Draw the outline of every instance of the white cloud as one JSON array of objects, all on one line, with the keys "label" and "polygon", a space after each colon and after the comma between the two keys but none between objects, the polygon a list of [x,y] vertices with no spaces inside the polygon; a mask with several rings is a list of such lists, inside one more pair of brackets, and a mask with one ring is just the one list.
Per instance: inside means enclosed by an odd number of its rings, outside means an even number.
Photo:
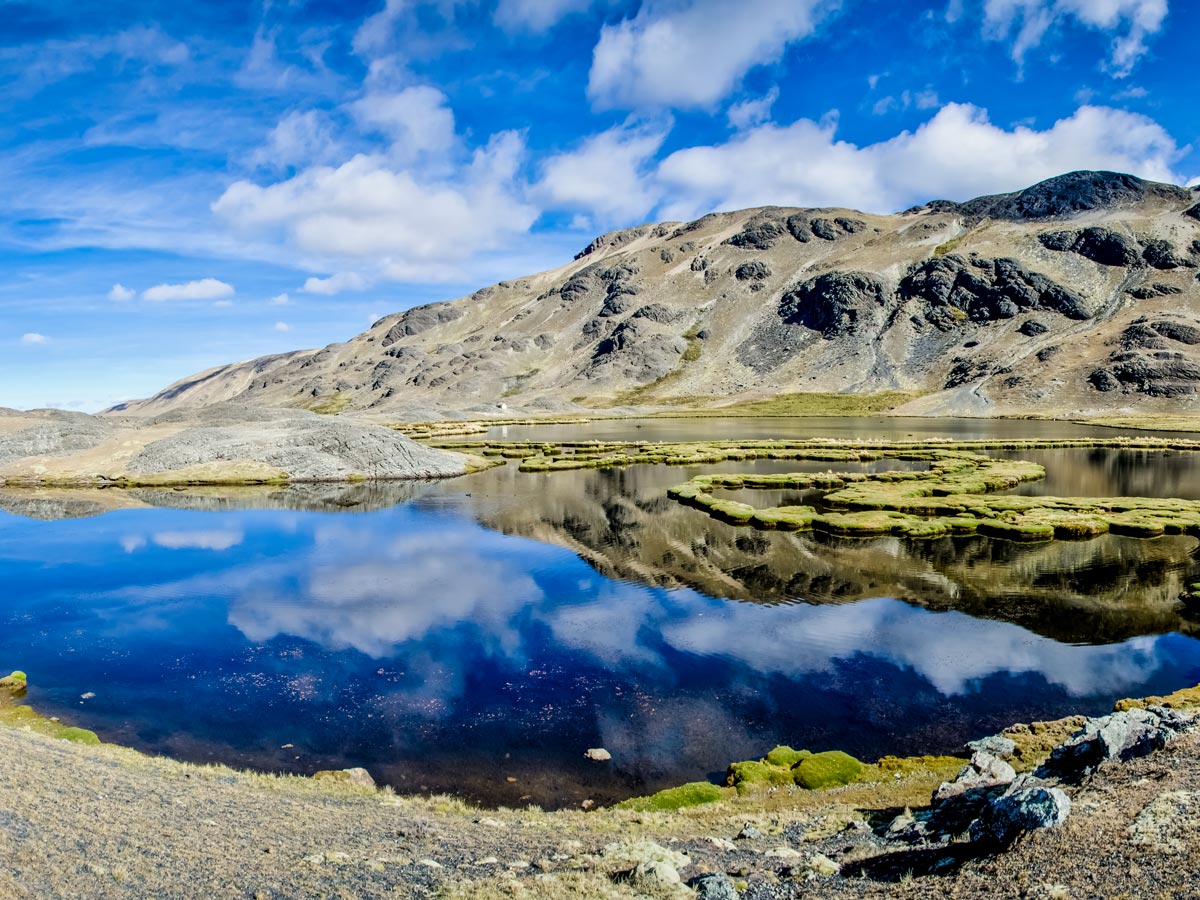
[{"label": "white cloud", "polygon": [[1172,168],[1182,152],[1168,132],[1148,117],[1111,108],[1086,106],[1042,131],[1020,125],[1007,130],[989,122],[986,111],[970,105],[950,103],[917,129],[875,144],[861,146],[836,138],[836,118],[819,123],[804,118],[788,126],[768,124],[735,135],[725,144],[680,150],[663,160],[655,175],[667,198],[661,211],[667,218],[686,218],[715,209],[734,209],[760,205],[849,206],[875,212],[892,212],[917,202],[939,197],[961,200],[984,194],[1018,189],[1045,178],[1075,169],[1114,169],[1161,181],[1179,180]]},{"label": "white cloud", "polygon": [[356,53],[365,56],[372,56],[382,51],[390,44],[396,24],[407,4],[404,0],[385,0],[383,9],[364,20],[353,38],[353,48]]},{"label": "white cloud", "polygon": [[20,339],[21,344],[30,346],[37,345],[41,345],[47,343],[49,339],[43,334],[30,332],[32,333],[24,333]]},{"label": "white cloud", "polygon": [[[153,541],[157,546],[168,549],[198,549],[214,551],[224,551],[241,544],[244,538],[243,533],[238,531],[213,530],[209,531],[169,531],[157,533],[153,536]],[[126,552],[133,552],[127,545]],[[142,545],[135,545],[134,549]]]},{"label": "white cloud", "polygon": [[274,296],[269,301],[271,305],[280,306],[285,306],[290,304],[291,300],[288,293],[284,292]]},{"label": "white cloud", "polygon": [[274,326],[274,330],[278,332],[285,333],[289,332],[291,330],[289,325],[285,322],[281,321],[277,321]]},{"label": "white cloud", "polygon": [[1052,27],[1072,19],[1084,26],[1114,35],[1109,68],[1116,77],[1127,77],[1138,60],[1147,50],[1146,39],[1160,31],[1168,11],[1168,0],[985,0],[985,33],[996,39],[1007,39],[1015,32],[1011,52],[1013,60],[1021,64],[1029,51],[1038,47]]},{"label": "white cloud", "polygon": [[550,157],[542,164],[542,175],[535,192],[551,207],[573,209],[584,208],[604,222],[625,221],[642,215],[655,205],[657,195],[652,182],[647,176],[646,168],[667,137],[667,128],[640,127],[632,129],[614,128],[589,138],[576,150]]},{"label": "white cloud", "polygon": [[350,111],[361,125],[378,131],[390,137],[392,154],[402,160],[411,160],[423,154],[446,153],[456,145],[455,122],[453,111],[447,106],[447,96],[441,91],[426,84],[391,93],[370,93],[350,105]]},{"label": "white cloud", "polygon": [[162,284],[146,289],[142,295],[143,299],[154,302],[181,300],[213,300],[232,296],[236,290],[232,285],[213,278],[205,278],[199,280],[176,284]]},{"label": "white cloud", "polygon": [[591,4],[591,0],[499,0],[492,20],[505,31],[514,32],[544,33],[570,14],[586,11]]},{"label": "white cloud", "polygon": [[234,304],[232,300],[226,299],[214,301],[214,307],[223,309],[226,308],[231,308]]},{"label": "white cloud", "polygon": [[526,233],[540,212],[523,199],[524,188],[518,170],[524,155],[524,141],[515,131],[497,134],[462,167],[443,177],[395,166],[382,156],[359,154],[338,167],[311,167],[288,179],[265,187],[246,181],[234,182],[213,205],[214,212],[245,237],[281,240],[309,255],[325,269],[353,268],[347,262],[364,262],[392,279],[439,280],[461,276],[459,265]]},{"label": "white cloud", "polygon": [[109,299],[116,302],[125,302],[133,299],[136,295],[135,291],[127,288],[119,283],[115,283],[112,287],[108,294]]},{"label": "white cloud", "polygon": [[594,51],[587,92],[596,108],[629,107],[709,108],[734,90],[749,69],[778,61],[788,45],[811,34],[822,17],[836,5],[826,0],[745,0],[735,5],[722,0],[646,0],[635,17],[604,27]]},{"label": "white cloud", "polygon": [[293,112],[281,119],[268,135],[266,143],[252,154],[251,163],[256,166],[272,169],[281,169],[327,163],[337,158],[341,153],[341,147],[333,132],[333,128],[326,114],[315,109],[302,112]]},{"label": "white cloud", "polygon": [[727,113],[727,118],[730,125],[739,130],[758,125],[770,119],[772,106],[779,96],[778,86],[773,86],[767,94],[760,98],[744,100],[730,107]]},{"label": "white cloud", "polygon": [[347,290],[355,291],[365,289],[368,285],[366,279],[354,272],[342,272],[326,278],[308,277],[301,289],[304,293],[308,293],[332,296]]}]

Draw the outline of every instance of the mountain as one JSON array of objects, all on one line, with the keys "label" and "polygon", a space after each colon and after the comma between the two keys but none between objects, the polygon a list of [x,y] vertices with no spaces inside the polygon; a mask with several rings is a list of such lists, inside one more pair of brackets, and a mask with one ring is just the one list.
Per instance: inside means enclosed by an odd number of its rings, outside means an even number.
[{"label": "mountain", "polygon": [[389,315],[350,341],[211,369],[113,411],[144,416],[231,400],[248,405],[302,407],[327,412],[358,411],[396,418],[432,418],[508,408],[530,412],[687,402],[708,403],[792,392],[906,391],[921,395],[901,409],[915,414],[986,415],[1182,412],[1200,407],[1200,192],[1110,172],[1073,172],[1016,192],[958,203],[938,200],[891,216],[841,209],[762,208],[709,214],[693,222],[647,225],[603,234],[561,268],[498,284],[462,298]]}]

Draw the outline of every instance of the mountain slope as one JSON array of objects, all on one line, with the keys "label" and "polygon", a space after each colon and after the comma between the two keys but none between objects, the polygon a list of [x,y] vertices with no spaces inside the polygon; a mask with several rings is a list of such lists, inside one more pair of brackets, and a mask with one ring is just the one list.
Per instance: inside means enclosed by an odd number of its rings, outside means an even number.
[{"label": "mountain slope", "polygon": [[959,203],[937,201],[888,217],[838,209],[764,208],[708,215],[694,222],[650,225],[605,234],[561,268],[484,289],[466,297],[387,316],[349,342],[209,370],[118,410],[127,414],[150,414],[233,399],[255,406],[293,406],[414,418],[498,409],[563,410],[592,405],[704,402],[787,392],[871,392],[896,389],[923,393],[908,412],[976,415],[1178,411],[1200,408],[1200,191],[1154,183],[1115,173],[1077,171],[1021,191]]}]

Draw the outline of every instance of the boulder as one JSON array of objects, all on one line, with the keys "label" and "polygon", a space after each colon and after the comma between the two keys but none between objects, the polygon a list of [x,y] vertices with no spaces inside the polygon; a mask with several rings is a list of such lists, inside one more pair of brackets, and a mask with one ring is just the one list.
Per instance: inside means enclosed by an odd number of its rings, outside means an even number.
[{"label": "boulder", "polygon": [[1069,817],[1071,802],[1067,795],[1059,788],[1036,783],[1025,775],[1020,781],[1014,783],[1007,792],[986,807],[978,820],[971,825],[970,834],[973,841],[986,844],[1006,846],[1025,833],[1060,825]]},{"label": "boulder", "polygon": [[1117,760],[1123,761],[1146,755],[1165,746],[1170,739],[1194,727],[1195,716],[1164,707],[1133,708],[1088,721],[1076,734],[1053,750],[1049,759],[1038,771],[1038,775],[1077,779],[1091,773],[1103,762]]},{"label": "boulder", "polygon": [[584,752],[584,757],[590,761],[601,762],[609,761],[613,758],[610,752],[603,748],[589,748]]},{"label": "boulder", "polygon": [[720,872],[701,875],[691,879],[688,883],[695,893],[697,900],[738,900],[738,894],[727,874]]},{"label": "boulder", "polygon": [[984,752],[1003,760],[1011,759],[1016,749],[1015,741],[1002,735],[994,735],[966,743],[966,747],[974,752]]}]

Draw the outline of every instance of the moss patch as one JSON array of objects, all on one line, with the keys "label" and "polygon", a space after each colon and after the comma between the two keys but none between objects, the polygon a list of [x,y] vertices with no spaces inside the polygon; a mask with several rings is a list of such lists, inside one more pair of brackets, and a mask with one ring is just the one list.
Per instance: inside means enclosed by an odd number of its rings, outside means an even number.
[{"label": "moss patch", "polygon": [[810,790],[818,790],[851,784],[859,779],[864,773],[865,767],[859,760],[841,751],[834,750],[814,754],[798,764],[794,771],[794,778],[797,785]]},{"label": "moss patch", "polygon": [[616,808],[638,811],[669,811],[717,802],[723,799],[724,794],[720,788],[708,782],[694,782],[661,791],[647,797],[633,798],[617,804]]},{"label": "moss patch", "polygon": [[768,764],[790,769],[809,757],[813,755],[809,750],[796,750],[787,746],[780,745],[776,747],[766,755],[765,760]]}]

